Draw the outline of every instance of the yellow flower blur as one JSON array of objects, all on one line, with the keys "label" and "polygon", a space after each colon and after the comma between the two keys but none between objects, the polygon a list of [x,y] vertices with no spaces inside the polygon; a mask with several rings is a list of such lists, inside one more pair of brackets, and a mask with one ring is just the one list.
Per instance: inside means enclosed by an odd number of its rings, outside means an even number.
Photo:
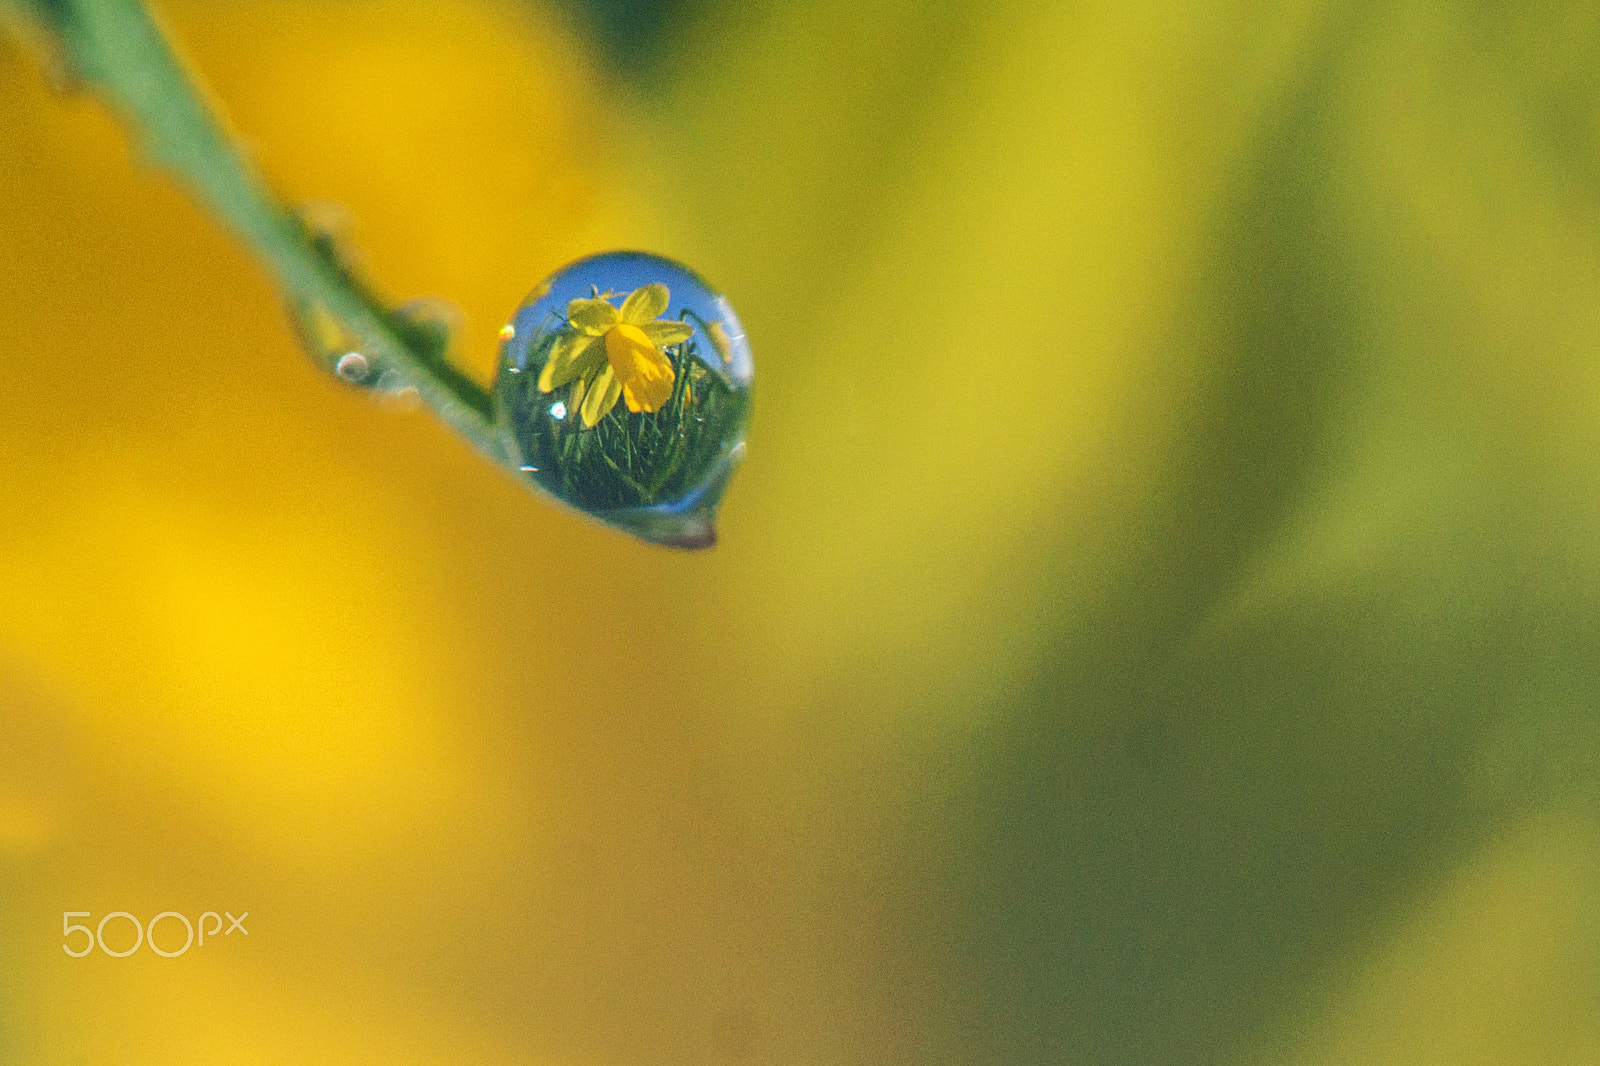
[{"label": "yellow flower blur", "polygon": [[660,283],[652,283],[636,289],[625,298],[620,309],[601,296],[573,299],[567,307],[568,327],[556,341],[539,377],[539,389],[546,393],[572,382],[568,411],[578,412],[585,428],[593,428],[622,398],[632,413],[658,411],[671,397],[676,373],[662,348],[687,341],[693,330],[685,321],[656,321],[669,305],[669,289]]}]

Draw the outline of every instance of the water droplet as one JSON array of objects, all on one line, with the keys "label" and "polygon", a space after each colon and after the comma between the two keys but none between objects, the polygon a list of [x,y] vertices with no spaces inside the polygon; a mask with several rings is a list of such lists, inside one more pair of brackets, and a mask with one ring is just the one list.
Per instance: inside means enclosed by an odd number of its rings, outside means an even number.
[{"label": "water droplet", "polygon": [[515,339],[516,333],[515,326],[511,324],[507,324],[500,329],[499,334],[499,339],[503,344]]},{"label": "water droplet", "polygon": [[291,316],[305,349],[315,363],[347,383],[371,387],[376,383],[377,360],[362,351],[360,339],[340,318],[320,304],[296,304],[290,306]]},{"label": "water droplet", "polygon": [[562,269],[535,290],[502,333],[501,372],[495,384],[516,448],[519,473],[560,500],[651,542],[693,548],[713,544],[715,513],[728,482],[743,457],[753,369],[745,333],[728,302],[683,265],[649,254],[622,252],[591,257]]},{"label": "water droplet", "polygon": [[353,383],[360,383],[365,380],[369,373],[370,368],[367,358],[358,352],[350,351],[340,356],[335,365],[336,373],[342,378]]}]

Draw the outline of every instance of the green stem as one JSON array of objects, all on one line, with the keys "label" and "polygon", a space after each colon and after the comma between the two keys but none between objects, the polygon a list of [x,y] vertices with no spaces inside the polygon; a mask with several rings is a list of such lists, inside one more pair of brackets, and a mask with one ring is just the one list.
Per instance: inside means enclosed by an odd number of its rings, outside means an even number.
[{"label": "green stem", "polygon": [[441,351],[409,343],[396,326],[396,315],[372,297],[341,264],[326,240],[319,240],[269,192],[221,128],[173,54],[163,34],[140,0],[0,0],[0,14],[8,7],[45,29],[75,75],[97,88],[140,135],[150,156],[190,186],[198,198],[231,226],[275,276],[291,302],[322,307],[347,326],[367,350],[400,375],[440,417],[496,462],[507,462],[492,395],[485,388],[447,361]]}]

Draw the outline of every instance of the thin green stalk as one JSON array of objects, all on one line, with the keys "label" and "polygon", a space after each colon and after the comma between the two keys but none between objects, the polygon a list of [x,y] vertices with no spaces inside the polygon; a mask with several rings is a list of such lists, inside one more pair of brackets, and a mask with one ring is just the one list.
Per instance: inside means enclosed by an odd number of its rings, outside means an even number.
[{"label": "thin green stalk", "polygon": [[494,461],[508,460],[491,393],[445,358],[442,345],[421,344],[420,335],[372,297],[340,261],[329,243],[313,234],[269,192],[227,136],[174,55],[163,34],[140,0],[0,0],[0,13],[15,12],[44,32],[49,46],[59,50],[72,75],[96,89],[134,128],[148,154],[190,187],[198,198],[231,226],[274,275],[291,303],[325,309],[358,339],[362,349],[396,372],[441,417]]}]

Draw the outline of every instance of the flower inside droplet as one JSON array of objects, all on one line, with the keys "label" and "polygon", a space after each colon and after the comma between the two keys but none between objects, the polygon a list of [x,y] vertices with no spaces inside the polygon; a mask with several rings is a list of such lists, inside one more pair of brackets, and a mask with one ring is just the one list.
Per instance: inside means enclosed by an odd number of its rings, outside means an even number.
[{"label": "flower inside droplet", "polygon": [[570,300],[566,309],[566,324],[552,349],[539,377],[539,391],[548,393],[571,382],[568,409],[578,411],[584,428],[593,428],[622,398],[631,413],[658,412],[671,396],[675,372],[663,349],[687,340],[694,331],[685,321],[657,321],[669,305],[670,289],[657,281],[631,291],[618,307],[602,295]]},{"label": "flower inside droplet", "polygon": [[720,496],[739,460],[749,409],[750,365],[743,330],[726,301],[680,264],[637,253],[615,253],[575,263],[543,284],[511,320],[496,387],[514,445],[517,472],[564,501],[654,542],[703,547],[714,541],[712,521]]}]

